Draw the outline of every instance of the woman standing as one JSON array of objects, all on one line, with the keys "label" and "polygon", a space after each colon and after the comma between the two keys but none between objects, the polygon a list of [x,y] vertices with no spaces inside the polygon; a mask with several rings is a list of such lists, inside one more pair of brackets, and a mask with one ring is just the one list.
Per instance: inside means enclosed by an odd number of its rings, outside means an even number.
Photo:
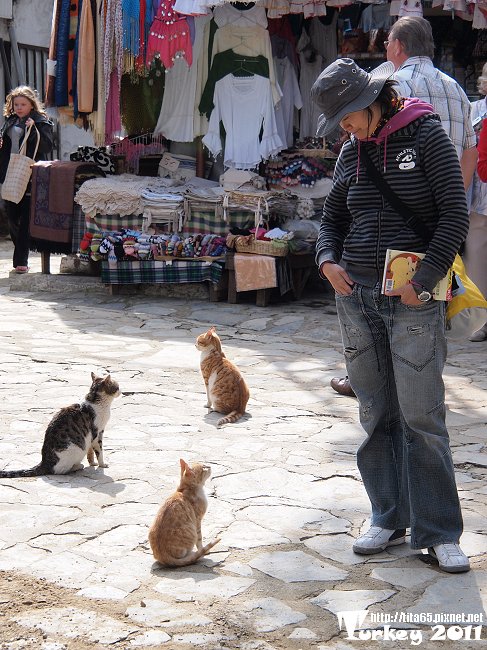
[{"label": "woman standing", "polygon": [[[37,131],[41,137],[35,160],[45,159],[45,155],[51,152],[53,148],[53,125],[46,114],[36,92],[28,86],[19,86],[8,94],[4,108],[4,115],[6,120],[0,131],[0,183],[4,182],[11,154],[19,152],[24,140],[26,132],[32,125],[25,152],[27,156],[33,158],[37,142]],[[30,183],[21,201],[17,204],[9,201],[5,201],[9,224],[10,234],[14,245],[13,266],[16,273],[28,273],[29,237],[30,200]]]},{"label": "woman standing", "polygon": [[[368,74],[350,59],[338,59],[323,71],[312,88],[312,97],[322,109],[317,135],[325,135],[339,124],[351,136],[343,146],[336,165],[333,186],[325,202],[316,254],[320,272],[334,286],[348,374],[360,405],[360,421],[367,435],[357,454],[358,466],[372,506],[371,528],[354,542],[353,551],[368,555],[405,542],[406,528],[410,527],[412,549],[427,549],[445,572],[469,571],[469,561],[458,545],[463,526],[445,417],[443,370],[446,357],[445,302],[433,300],[431,293],[438,281],[446,275],[468,230],[468,214],[461,170],[455,148],[429,104],[414,98],[399,98],[390,79],[395,67],[388,61]],[[385,295],[380,290],[387,248],[426,253],[411,282]],[[429,243],[409,225],[375,185],[370,172],[370,163],[431,234]]]}]

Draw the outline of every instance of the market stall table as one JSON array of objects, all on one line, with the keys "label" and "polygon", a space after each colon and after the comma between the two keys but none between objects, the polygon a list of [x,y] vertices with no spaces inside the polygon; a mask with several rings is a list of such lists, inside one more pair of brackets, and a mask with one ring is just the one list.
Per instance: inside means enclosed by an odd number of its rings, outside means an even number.
[{"label": "market stall table", "polygon": [[[312,272],[316,267],[315,257],[313,253],[307,253],[299,254],[288,253],[285,257],[274,257],[275,265],[287,265],[291,275],[291,290],[293,299],[297,300],[301,297],[307,282]],[[225,270],[228,274],[228,292],[227,299],[229,303],[235,304],[239,302],[239,294],[243,292],[237,292],[235,272],[234,253],[229,251],[225,257]],[[270,288],[256,290],[256,306],[266,307],[269,303],[273,289]]]}]

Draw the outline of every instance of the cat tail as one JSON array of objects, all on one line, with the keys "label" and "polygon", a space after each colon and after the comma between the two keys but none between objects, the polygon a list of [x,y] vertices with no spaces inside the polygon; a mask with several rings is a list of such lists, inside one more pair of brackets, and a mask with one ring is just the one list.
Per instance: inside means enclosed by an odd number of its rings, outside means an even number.
[{"label": "cat tail", "polygon": [[226,424],[235,422],[242,417],[243,417],[244,413],[236,410],[232,410],[229,414],[217,421],[217,427],[219,428]]},{"label": "cat tail", "polygon": [[200,550],[193,551],[189,554],[182,558],[172,558],[168,561],[164,562],[169,566],[178,567],[183,566],[187,566],[195,563],[199,559],[208,553],[215,545],[221,541],[221,538],[217,538],[211,542],[207,544]]},{"label": "cat tail", "polygon": [[32,468],[21,470],[4,471],[0,471],[0,478],[30,477],[43,476],[47,474],[47,473],[41,463]]}]

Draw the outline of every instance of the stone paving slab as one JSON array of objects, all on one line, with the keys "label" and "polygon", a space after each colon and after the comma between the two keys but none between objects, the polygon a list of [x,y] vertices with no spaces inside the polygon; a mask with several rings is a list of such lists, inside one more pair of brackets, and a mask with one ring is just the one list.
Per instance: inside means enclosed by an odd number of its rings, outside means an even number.
[{"label": "stone paving slab", "polygon": [[[371,615],[400,612],[441,614],[462,612],[483,617],[483,640],[487,639],[487,449],[484,442],[487,419],[487,345],[467,342],[452,345],[445,375],[450,433],[465,524],[462,546],[471,557],[473,571],[464,575],[446,575],[406,544],[371,557],[352,553],[353,539],[368,525],[369,505],[356,465],[355,452],[365,436],[359,426],[356,400],[337,395],[328,386],[331,377],[342,374],[344,366],[333,300],[326,292],[305,295],[301,301],[268,305],[209,303],[202,299],[139,294],[111,296],[95,277],[86,282],[68,277],[39,278],[40,258],[32,256],[32,274],[9,277],[9,248],[0,243],[0,398],[0,464],[2,468],[28,467],[38,463],[44,428],[56,410],[85,396],[92,371],[109,371],[119,381],[123,395],[115,401],[105,435],[107,469],[87,468],[72,475],[0,480],[0,650],[72,650],[148,648],[236,648],[247,650],[350,648],[367,647],[339,628],[337,612],[367,610],[366,627],[381,628]],[[153,560],[147,540],[148,529],[161,503],[177,487],[180,457],[210,463],[213,475],[207,486],[209,506],[202,525],[204,541],[218,535],[222,541],[198,565],[176,570],[162,569]],[[227,356],[240,366],[252,393],[245,419],[216,430],[217,414],[207,414],[195,337],[215,323]],[[421,647],[458,648],[453,641],[433,642],[427,624],[420,625],[424,635]],[[411,638],[387,643],[392,648],[411,648]],[[480,648],[474,639],[462,638],[462,648]]]}]

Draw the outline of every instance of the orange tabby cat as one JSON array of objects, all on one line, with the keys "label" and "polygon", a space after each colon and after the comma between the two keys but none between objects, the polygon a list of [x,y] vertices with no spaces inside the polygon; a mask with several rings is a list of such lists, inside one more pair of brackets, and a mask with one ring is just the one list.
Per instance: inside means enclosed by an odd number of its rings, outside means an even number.
[{"label": "orange tabby cat", "polygon": [[217,422],[217,426],[220,427],[225,424],[234,422],[244,415],[249,396],[249,390],[238,368],[229,360],[225,356],[222,350],[220,339],[216,333],[215,327],[211,327],[207,332],[198,336],[196,342],[196,348],[201,351],[200,366],[207,392],[207,404],[208,412],[216,411],[227,415]]},{"label": "orange tabby cat", "polygon": [[[200,463],[195,463],[190,467],[184,460],[180,458],[181,474],[180,484],[175,493],[170,496],[161,507],[149,531],[149,541],[155,560],[164,566],[173,567],[186,566],[194,563],[200,558],[207,554],[211,548],[219,542],[219,538],[202,547],[201,523],[207,508],[207,501],[203,486],[205,482],[211,473],[210,467]],[[196,544],[197,550],[193,550]]]}]

